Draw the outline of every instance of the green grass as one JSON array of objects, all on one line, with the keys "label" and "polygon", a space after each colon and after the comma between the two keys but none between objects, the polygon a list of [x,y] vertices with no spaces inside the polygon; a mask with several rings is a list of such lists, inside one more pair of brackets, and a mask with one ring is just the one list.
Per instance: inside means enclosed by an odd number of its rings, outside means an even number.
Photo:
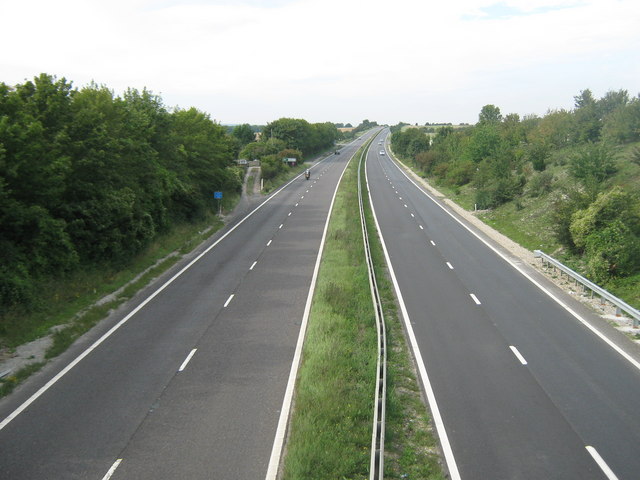
[{"label": "green grass", "polygon": [[[311,312],[298,379],[284,466],[284,479],[365,479],[369,477],[370,454],[377,355],[375,318],[370,293],[361,232],[357,194],[357,156],[346,171],[335,201]],[[385,466],[385,478],[443,479],[429,417],[422,399],[401,324],[397,317],[394,293],[387,278],[381,247],[376,237],[372,239],[372,254],[378,266],[376,272],[382,295],[388,331],[388,383]],[[368,227],[370,232],[376,232],[369,212]]]},{"label": "green grass", "polygon": [[[389,480],[396,479],[416,479],[443,480],[445,476],[441,467],[437,440],[433,431],[432,419],[423,399],[411,353],[407,343],[403,324],[399,316],[394,290],[389,277],[381,244],[376,234],[376,227],[372,217],[370,206],[366,201],[365,214],[369,233],[371,254],[376,268],[376,278],[384,312],[387,337],[387,401],[386,406],[384,478]],[[366,192],[365,184],[362,192]]]},{"label": "green grass", "polygon": [[368,479],[377,357],[375,320],[368,284],[368,278],[359,223],[356,179],[357,172],[352,161],[345,175],[334,206],[307,330],[302,363],[300,368],[284,466],[284,479]]},{"label": "green grass", "polygon": [[[109,311],[133,296],[154,278],[168,269],[180,259],[179,255],[168,256],[176,252],[185,254],[190,251],[224,225],[219,218],[213,215],[199,223],[179,225],[169,233],[160,236],[126,266],[120,269],[87,269],[77,272],[67,278],[42,283],[39,288],[43,293],[36,308],[30,312],[17,309],[3,313],[3,328],[5,333],[0,340],[0,346],[13,350],[17,346],[47,335],[53,326],[62,326],[53,335],[53,343],[45,354],[45,358],[53,358],[67,349],[75,340],[108,315]],[[45,363],[33,363],[0,384],[0,397],[9,393],[17,384],[42,367]],[[93,305],[101,298],[121,288],[125,287],[115,299],[103,305]],[[149,270],[137,280],[133,281],[141,271]]]}]

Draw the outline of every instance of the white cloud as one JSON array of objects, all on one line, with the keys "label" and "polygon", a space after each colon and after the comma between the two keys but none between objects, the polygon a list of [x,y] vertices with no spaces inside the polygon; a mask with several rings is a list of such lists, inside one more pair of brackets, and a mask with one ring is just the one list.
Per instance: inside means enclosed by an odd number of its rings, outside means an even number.
[{"label": "white cloud", "polygon": [[493,102],[505,112],[544,114],[548,107],[571,107],[573,96],[588,87],[600,96],[608,89],[627,88],[633,96],[640,91],[638,72],[640,11],[635,0],[465,0],[432,4],[419,0],[397,0],[391,4],[377,0],[181,1],[122,0],[96,1],[1,0],[0,41],[5,47],[0,54],[0,80],[13,85],[44,71],[73,80],[78,87],[94,80],[118,91],[146,87],[162,95],[168,105],[195,106],[221,121],[262,123],[287,115],[311,120],[357,122],[365,118],[382,122],[475,121],[482,105]]}]

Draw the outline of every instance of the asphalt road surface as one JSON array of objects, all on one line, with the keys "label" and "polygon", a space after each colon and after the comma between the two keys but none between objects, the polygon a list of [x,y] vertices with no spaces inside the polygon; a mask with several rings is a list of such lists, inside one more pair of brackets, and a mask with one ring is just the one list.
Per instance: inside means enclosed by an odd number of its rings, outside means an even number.
[{"label": "asphalt road surface", "polygon": [[[441,438],[446,434],[452,478],[473,479],[608,479],[633,480],[640,479],[640,365],[623,357],[517,269],[526,273],[526,267],[502,256],[459,223],[401,171],[383,152],[385,131],[376,140],[367,158],[367,174],[372,201],[407,315],[426,374],[423,380],[430,388],[442,421]],[[565,305],[586,318],[593,315],[539,277],[535,280],[561,298]]]},{"label": "asphalt road surface", "polygon": [[[8,480],[53,479],[256,479],[265,477],[305,304],[329,207],[338,181],[348,161],[362,143],[361,139],[313,166],[310,181],[300,175],[285,188],[270,195],[267,202],[243,214],[185,260],[87,334],[71,348],[0,403],[0,478]],[[98,346],[93,343],[115,328]],[[36,399],[32,395],[44,388]]]}]

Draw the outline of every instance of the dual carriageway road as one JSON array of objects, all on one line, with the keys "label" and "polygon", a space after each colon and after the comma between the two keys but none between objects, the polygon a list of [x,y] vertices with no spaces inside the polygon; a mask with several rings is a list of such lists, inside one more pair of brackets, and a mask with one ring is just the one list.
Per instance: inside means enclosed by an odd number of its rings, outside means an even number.
[{"label": "dual carriageway road", "polygon": [[[320,245],[333,194],[347,162],[362,143],[362,139],[313,166],[310,182],[299,177],[214,236],[208,243],[101,324],[12,395],[0,401],[0,478],[15,479],[147,479],[200,478],[232,479],[265,478]],[[452,479],[640,479],[640,419],[636,405],[640,398],[640,369],[611,348],[566,309],[566,305],[588,318],[590,313],[563,296],[564,307],[539,287],[554,288],[541,278],[515,264],[498,247],[460,223],[397,167],[384,152],[387,130],[380,131],[368,154],[366,171],[372,201],[426,390],[436,417]]]}]

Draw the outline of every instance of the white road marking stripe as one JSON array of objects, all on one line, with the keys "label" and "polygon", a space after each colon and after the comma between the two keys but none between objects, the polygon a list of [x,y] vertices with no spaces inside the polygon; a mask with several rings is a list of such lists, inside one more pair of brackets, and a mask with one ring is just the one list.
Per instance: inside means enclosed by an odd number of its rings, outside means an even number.
[{"label": "white road marking stripe", "polygon": [[178,371],[181,372],[185,369],[187,365],[197,350],[197,349],[193,348],[189,354],[180,366]]},{"label": "white road marking stripe", "polygon": [[518,359],[521,363],[523,365],[527,365],[527,361],[525,359],[514,345],[509,347],[511,349],[514,354]]},{"label": "white road marking stripe", "polygon": [[122,459],[117,459],[105,475],[102,480],[109,480],[112,476],[122,461]]},{"label": "white road marking stripe", "polygon": [[454,269],[450,262],[446,262],[447,266],[452,270]]},{"label": "white road marking stripe", "polygon": [[249,270],[254,270],[252,269],[256,266],[257,262],[258,261],[254,261]]},{"label": "white road marking stripe", "polygon": [[430,242],[434,247],[436,245],[434,241],[432,239]]},{"label": "white road marking stripe", "polygon": [[4,428],[42,395],[99,346],[130,319],[190,268],[232,233],[248,219],[290,185],[295,182],[298,177],[296,177],[277,190],[270,196],[225,233],[173,276],[163,284],[122,319],[112,327],[89,347],[85,350],[16,409],[0,423],[0,431]]},{"label": "white road marking stripe", "polygon": [[283,226],[283,224],[279,224],[281,225],[277,228],[281,229]]},{"label": "white road marking stripe", "polygon": [[590,446],[586,446],[587,451],[589,452],[598,465],[609,480],[618,480],[618,478],[613,472],[602,458],[594,447]]},{"label": "white road marking stripe", "polygon": [[409,208],[408,207],[405,203],[404,206],[405,208]]},{"label": "white road marking stripe", "polygon": [[223,307],[224,308],[226,308],[229,304],[233,298],[234,296],[234,294],[231,294],[225,303]]},{"label": "white road marking stripe", "polygon": [[299,204],[300,203],[296,203],[295,206],[297,207]]},{"label": "white road marking stripe", "polygon": [[412,212],[411,214],[412,218],[415,218],[415,216]]},{"label": "white road marking stripe", "polygon": [[269,240],[267,244],[266,245],[266,246],[270,246],[271,242],[272,244],[272,240],[273,239]]},{"label": "white road marking stripe", "polygon": [[424,230],[424,227],[421,225],[419,225],[420,229],[423,230]]},{"label": "white road marking stripe", "polygon": [[292,212],[290,212],[289,211],[288,216],[291,216]]},{"label": "white road marking stripe", "polygon": [[470,294],[471,297],[477,305],[480,305],[481,303],[478,299],[474,294]]},{"label": "white road marking stripe", "polygon": [[275,480],[277,475],[284,443],[297,375],[302,356],[302,351],[311,305],[316,284],[325,243],[330,219],[338,189],[340,185],[349,163],[347,162],[339,179],[334,192],[329,208],[314,269],[301,324],[287,385],[281,409],[278,423],[265,480]]},{"label": "white road marking stripe", "polygon": [[483,243],[518,272],[563,308],[609,346],[637,369],[640,370],[640,363],[627,353],[612,340],[592,325],[568,305],[537,281],[511,260],[448,210],[442,205],[432,196],[424,190],[412,179],[396,164],[394,163],[397,169],[426,196],[436,205],[470,233]]},{"label": "white road marking stripe", "polygon": [[[422,381],[442,448],[447,466],[449,471],[449,475],[452,480],[461,480],[461,478],[453,452],[441,414],[428,375],[412,326],[412,323],[407,310],[394,270],[384,238],[381,233],[380,225],[375,210],[371,196],[371,189],[369,188],[369,201],[371,205],[372,212],[382,246],[386,261],[400,307],[405,327],[411,343],[417,365]],[[365,169],[367,185],[369,187],[368,176]]]}]

